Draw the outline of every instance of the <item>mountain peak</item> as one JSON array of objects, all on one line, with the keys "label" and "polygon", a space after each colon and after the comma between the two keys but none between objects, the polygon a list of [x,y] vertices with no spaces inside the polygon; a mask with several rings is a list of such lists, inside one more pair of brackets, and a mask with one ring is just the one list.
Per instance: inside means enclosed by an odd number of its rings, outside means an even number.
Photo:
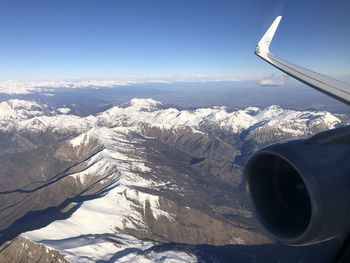
[{"label": "mountain peak", "polygon": [[27,109],[29,110],[35,107],[40,108],[42,107],[37,103],[34,101],[29,101],[17,99],[12,99],[1,103],[1,105],[7,105],[9,108],[14,109]]},{"label": "mountain peak", "polygon": [[147,99],[139,98],[135,98],[130,101],[130,105],[131,107],[142,108],[146,108],[150,110],[152,110],[156,108],[161,105],[162,105],[162,103],[158,101],[149,98]]},{"label": "mountain peak", "polygon": [[16,99],[10,99],[12,100],[5,101],[0,103],[0,121],[2,120],[15,119],[23,119],[27,117],[29,117],[40,116],[44,114],[44,110],[46,105],[40,105],[37,103],[33,101],[28,101]]}]

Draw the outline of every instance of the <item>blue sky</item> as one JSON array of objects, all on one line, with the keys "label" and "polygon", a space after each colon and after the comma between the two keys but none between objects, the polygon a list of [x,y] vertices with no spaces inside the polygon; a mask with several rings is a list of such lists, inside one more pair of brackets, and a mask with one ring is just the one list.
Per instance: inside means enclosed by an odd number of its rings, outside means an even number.
[{"label": "blue sky", "polygon": [[277,15],[282,15],[283,19],[272,46],[273,52],[292,61],[320,72],[337,76],[350,75],[350,0],[310,0],[306,1],[266,0],[130,0],[30,0],[23,1],[10,0],[0,0],[0,79],[45,80],[88,78],[108,79],[129,77],[150,78],[169,76],[174,79],[195,76],[207,76],[215,78],[231,76],[235,78],[248,79],[270,74],[275,70],[252,54],[255,45],[266,29]]}]

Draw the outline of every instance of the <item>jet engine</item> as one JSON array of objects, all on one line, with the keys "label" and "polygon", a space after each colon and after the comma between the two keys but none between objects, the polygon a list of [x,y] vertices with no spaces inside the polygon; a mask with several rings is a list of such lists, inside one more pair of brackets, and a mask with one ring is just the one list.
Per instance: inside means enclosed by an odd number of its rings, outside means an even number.
[{"label": "jet engine", "polygon": [[256,216],[269,235],[281,242],[292,245],[304,245],[311,244],[337,237],[342,237],[349,233],[350,223],[350,126],[322,132],[306,140],[294,140],[275,143],[259,150],[251,156],[245,167],[244,174],[246,190]]}]

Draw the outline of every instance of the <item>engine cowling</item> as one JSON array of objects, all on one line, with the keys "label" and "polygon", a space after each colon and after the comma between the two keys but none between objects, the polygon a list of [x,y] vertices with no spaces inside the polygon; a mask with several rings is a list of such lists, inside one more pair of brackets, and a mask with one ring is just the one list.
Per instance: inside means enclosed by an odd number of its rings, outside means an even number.
[{"label": "engine cowling", "polygon": [[295,140],[276,143],[263,148],[251,156],[245,167],[244,174],[246,190],[256,216],[269,235],[281,242],[292,245],[302,245],[311,244],[337,237],[342,237],[348,233],[350,226],[350,127],[345,127],[320,133],[307,140]]}]

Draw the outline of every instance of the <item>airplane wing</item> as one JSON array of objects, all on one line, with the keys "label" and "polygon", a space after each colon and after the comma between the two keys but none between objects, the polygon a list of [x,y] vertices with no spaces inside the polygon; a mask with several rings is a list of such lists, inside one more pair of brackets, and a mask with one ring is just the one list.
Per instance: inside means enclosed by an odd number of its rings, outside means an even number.
[{"label": "airplane wing", "polygon": [[274,21],[262,38],[259,42],[255,49],[255,54],[272,65],[277,68],[296,79],[338,100],[350,105],[350,85],[346,83],[336,80],[324,75],[299,66],[277,57],[273,55],[269,52],[269,47],[279,24],[282,17],[278,16]]},{"label": "airplane wing", "polygon": [[[277,142],[264,147],[252,154],[245,164],[244,173],[244,178],[247,195],[250,201],[252,209],[267,233],[273,238],[283,243],[296,246],[313,244],[332,239],[338,239],[342,245],[333,262],[349,262],[350,248],[350,215],[349,211],[350,195],[349,186],[350,156],[350,125],[334,129],[319,133],[308,139],[300,139]],[[270,54],[269,46],[279,23],[282,18],[278,16],[258,44],[255,51],[257,55],[282,71],[320,91],[350,105],[350,84],[343,83],[323,75],[293,64]]]}]

